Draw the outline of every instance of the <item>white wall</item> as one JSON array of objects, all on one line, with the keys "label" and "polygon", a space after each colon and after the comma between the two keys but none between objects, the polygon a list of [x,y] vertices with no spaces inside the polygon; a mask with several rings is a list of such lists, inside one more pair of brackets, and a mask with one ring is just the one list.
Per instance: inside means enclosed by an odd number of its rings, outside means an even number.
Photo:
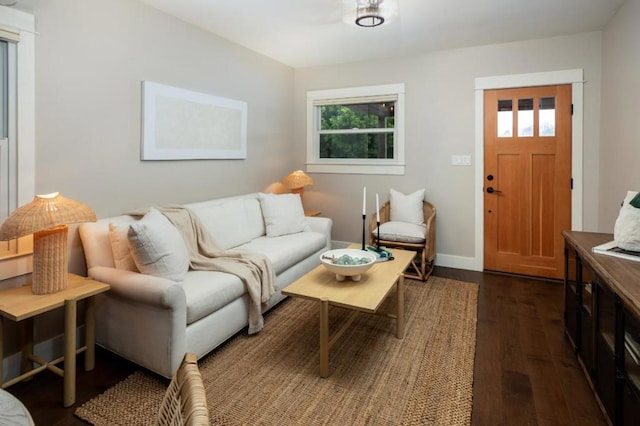
[{"label": "white wall", "polygon": [[613,232],[613,227],[625,195],[628,190],[640,191],[640,46],[640,0],[627,0],[603,31],[603,71],[602,94],[600,190],[599,219],[599,229],[604,232]]},{"label": "white wall", "polygon": [[[37,3],[34,10],[37,22],[36,69],[37,102],[36,106],[37,162],[36,193],[59,191],[64,195],[84,201],[95,209],[100,218],[152,204],[180,203],[260,190],[275,180],[279,180],[290,171],[289,149],[291,136],[293,70],[288,67],[178,20],[137,1],[125,0],[48,0]],[[248,102],[248,158],[243,160],[162,161],[140,162],[141,80],[148,80],[186,89]]]},{"label": "white wall", "polygon": [[[295,70],[294,109],[294,153],[297,161],[303,162],[305,157],[305,105],[306,91],[341,87],[395,83],[406,83],[406,152],[407,164],[405,176],[381,176],[314,174],[315,185],[306,192],[307,207],[321,211],[334,219],[333,239],[344,241],[359,241],[361,233],[361,187],[366,184],[369,193],[379,192],[386,201],[390,187],[407,192],[424,187],[427,191],[427,198],[437,206],[437,252],[451,256],[474,257],[474,166],[483,159],[474,158],[474,78],[481,77],[583,68],[585,79],[584,171],[584,229],[593,231],[597,225],[600,92],[601,66],[601,32],[595,32],[563,37],[435,52],[403,58]],[[453,154],[472,154],[473,167],[450,166]],[[374,211],[374,205],[369,203],[369,211]]]}]

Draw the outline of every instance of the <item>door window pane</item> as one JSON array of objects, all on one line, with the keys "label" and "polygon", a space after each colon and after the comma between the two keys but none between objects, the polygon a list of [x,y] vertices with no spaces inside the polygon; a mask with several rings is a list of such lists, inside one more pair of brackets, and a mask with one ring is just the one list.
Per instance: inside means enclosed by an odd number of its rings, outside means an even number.
[{"label": "door window pane", "polygon": [[534,122],[533,99],[531,98],[524,99],[518,99],[518,137],[532,137],[533,135]]},{"label": "door window pane", "polygon": [[498,100],[498,116],[497,137],[513,137],[513,112],[512,99],[506,100]]},{"label": "door window pane", "polygon": [[555,97],[544,97],[539,99],[539,136],[544,137],[551,137],[555,136]]}]

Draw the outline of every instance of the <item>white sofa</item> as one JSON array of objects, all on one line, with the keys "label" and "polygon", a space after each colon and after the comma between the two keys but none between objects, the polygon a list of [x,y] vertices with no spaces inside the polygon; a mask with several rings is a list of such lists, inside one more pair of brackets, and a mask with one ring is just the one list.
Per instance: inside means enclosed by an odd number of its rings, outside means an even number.
[{"label": "white sofa", "polygon": [[[172,376],[187,351],[202,357],[248,325],[248,295],[245,286],[237,276],[217,271],[188,271],[183,282],[116,268],[109,235],[109,224],[126,226],[138,220],[132,216],[123,215],[82,224],[79,228],[87,265],[88,274],[91,278],[111,285],[110,291],[98,296],[96,306],[96,338],[99,345],[167,378]],[[194,211],[221,249],[261,253],[271,261],[276,275],[275,292],[263,310],[268,310],[284,298],[282,289],[318,265],[320,253],[330,249],[332,220],[328,218],[310,217],[302,219],[307,225],[303,231],[274,237],[266,235],[267,228],[259,194],[255,193],[183,205]],[[267,318],[265,328],[270,326]]]}]

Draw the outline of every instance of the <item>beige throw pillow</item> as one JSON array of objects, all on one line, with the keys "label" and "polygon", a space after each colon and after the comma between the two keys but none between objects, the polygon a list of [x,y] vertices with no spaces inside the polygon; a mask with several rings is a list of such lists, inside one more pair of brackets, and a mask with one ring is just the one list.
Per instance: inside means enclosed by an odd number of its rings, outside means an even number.
[{"label": "beige throw pillow", "polygon": [[110,239],[112,253],[116,269],[127,270],[137,272],[139,271],[134,261],[130,251],[128,237],[129,225],[120,226],[110,223],[109,226],[109,241]]},{"label": "beige throw pillow", "polygon": [[274,237],[301,232],[307,229],[307,224],[300,196],[297,194],[280,194],[282,195],[260,193],[259,198],[265,223],[267,237]]},{"label": "beige throw pillow", "polygon": [[423,225],[424,223],[423,202],[426,190],[422,189],[407,195],[393,189],[390,189],[390,208],[391,206],[390,217],[391,221],[411,223],[418,225]]},{"label": "beige throw pillow", "polygon": [[186,245],[181,234],[162,213],[152,207],[147,214],[140,220],[130,225],[128,235],[130,251],[137,267],[142,273],[165,278],[179,282],[183,282],[189,267],[189,257]]}]

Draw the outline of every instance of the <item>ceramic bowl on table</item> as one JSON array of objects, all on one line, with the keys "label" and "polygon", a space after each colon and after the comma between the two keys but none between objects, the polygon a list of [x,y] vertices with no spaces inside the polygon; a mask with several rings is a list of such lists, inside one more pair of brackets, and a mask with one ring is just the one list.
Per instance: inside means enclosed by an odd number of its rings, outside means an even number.
[{"label": "ceramic bowl on table", "polygon": [[322,263],[328,270],[336,275],[336,281],[344,281],[346,277],[350,277],[350,279],[357,282],[361,280],[361,275],[373,266],[376,260],[376,254],[358,249],[335,249],[322,253],[320,257]]}]

